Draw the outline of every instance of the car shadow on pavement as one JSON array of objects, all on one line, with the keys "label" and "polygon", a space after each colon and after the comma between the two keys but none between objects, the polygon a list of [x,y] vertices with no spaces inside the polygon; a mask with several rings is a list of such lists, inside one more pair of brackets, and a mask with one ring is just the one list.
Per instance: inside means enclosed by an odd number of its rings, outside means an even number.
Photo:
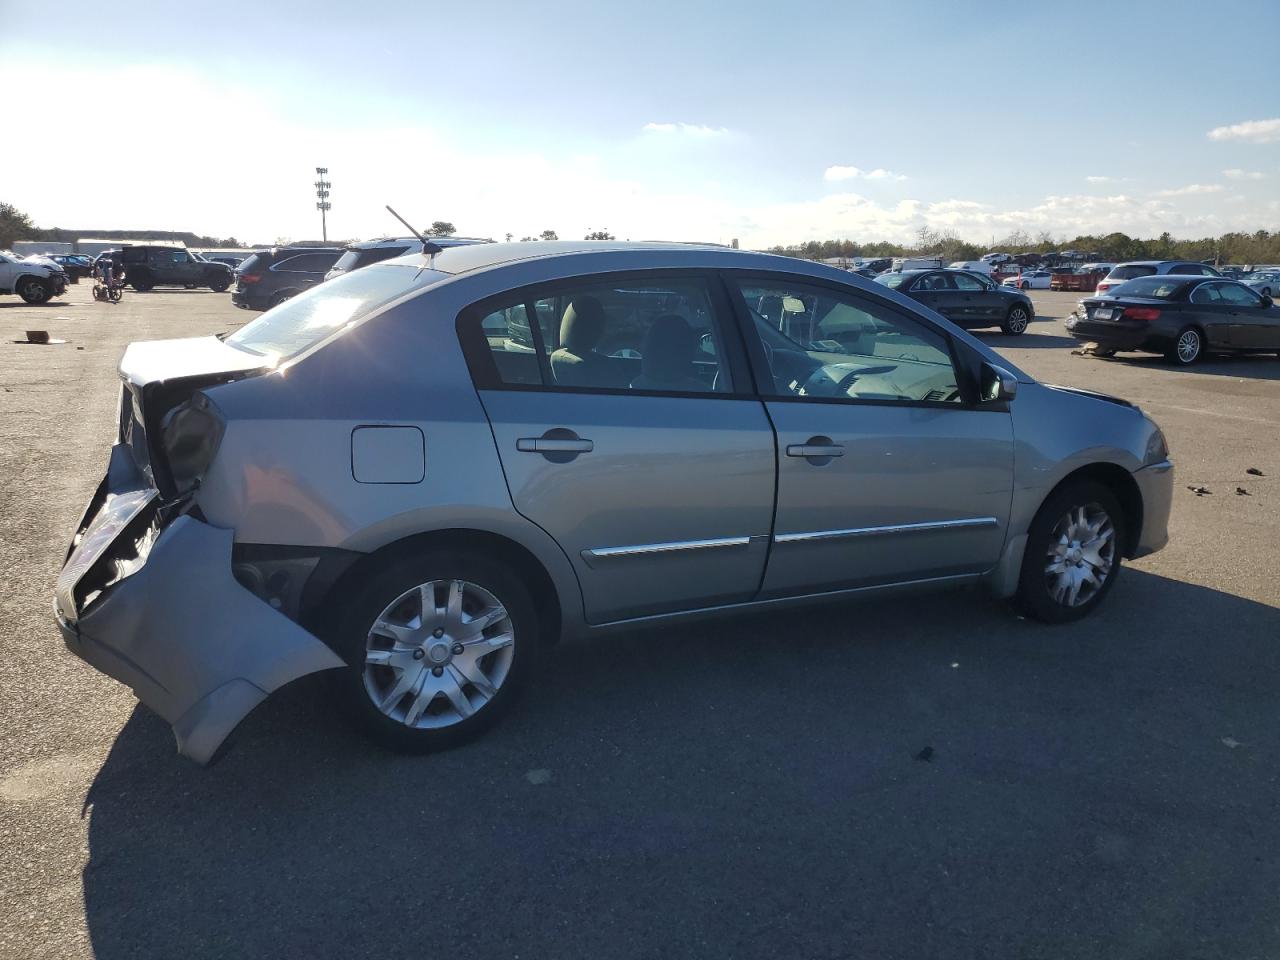
[{"label": "car shadow on pavement", "polygon": [[1103,358],[1095,357],[1089,358],[1108,363],[1121,363],[1137,369],[1148,368],[1175,373],[1270,381],[1280,380],[1280,357],[1273,355],[1211,355],[1191,366],[1177,366],[1158,356],[1146,354],[1118,354],[1112,357]]},{"label": "car shadow on pavement", "polygon": [[1280,883],[1280,825],[1275,798],[1280,609],[1128,568],[1101,614],[1072,627],[1044,628],[975,592],[761,616],[560,645],[547,655],[537,682],[502,724],[471,746],[432,756],[393,756],[351,733],[321,702],[322,677],[283,690],[248,720],[232,751],[207,770],[175,756],[168,726],[140,707],[122,730],[86,798],[90,855],[82,883],[94,954],[103,960],[156,956],[703,956],[1175,956],[1210,942],[1224,956],[1277,955],[1274,893]]},{"label": "car shadow on pavement", "polygon": [[1027,331],[1031,336],[1025,334],[1013,336],[997,333],[974,331],[978,338],[993,348],[1043,349],[1073,349],[1079,344],[1072,338],[1040,333],[1032,328]]}]

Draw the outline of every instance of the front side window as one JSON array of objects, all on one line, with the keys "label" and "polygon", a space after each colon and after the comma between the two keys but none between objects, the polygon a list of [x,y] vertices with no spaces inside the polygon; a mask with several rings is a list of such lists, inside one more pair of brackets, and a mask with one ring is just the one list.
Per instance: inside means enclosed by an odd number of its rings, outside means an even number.
[{"label": "front side window", "polygon": [[534,289],[489,301],[479,312],[465,315],[460,328],[474,375],[479,385],[671,393],[731,393],[733,388],[725,354],[723,333],[705,283],[700,279],[674,277],[606,282],[588,280],[557,284],[551,289]]},{"label": "front side window", "polygon": [[767,380],[761,387],[769,396],[865,401],[963,403],[947,338],[930,327],[876,301],[823,288],[788,282],[774,283],[743,281],[738,285],[762,345],[773,388]]},{"label": "front side window", "polygon": [[967,292],[979,292],[987,289],[986,284],[969,274],[965,273],[957,272],[951,278],[957,289]]},{"label": "front side window", "polygon": [[1222,301],[1233,306],[1258,307],[1262,300],[1256,293],[1241,285],[1233,283],[1224,283],[1217,285],[1221,288],[1220,293]]}]

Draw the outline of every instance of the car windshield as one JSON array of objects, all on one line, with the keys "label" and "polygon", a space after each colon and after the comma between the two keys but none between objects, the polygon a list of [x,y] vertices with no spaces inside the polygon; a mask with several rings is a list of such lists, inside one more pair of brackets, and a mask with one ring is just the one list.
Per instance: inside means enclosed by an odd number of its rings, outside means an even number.
[{"label": "car windshield", "polygon": [[349,273],[307,291],[268,311],[227,338],[227,343],[277,361],[293,357],[344,327],[410,291],[430,285],[447,276],[437,271],[400,266],[386,265]]},{"label": "car windshield", "polygon": [[1185,278],[1168,276],[1146,276],[1130,280],[1109,291],[1113,297],[1132,297],[1167,300],[1173,299],[1188,282]]},{"label": "car windshield", "polygon": [[896,288],[900,286],[906,278],[903,273],[886,273],[878,276],[875,281],[891,288]]}]

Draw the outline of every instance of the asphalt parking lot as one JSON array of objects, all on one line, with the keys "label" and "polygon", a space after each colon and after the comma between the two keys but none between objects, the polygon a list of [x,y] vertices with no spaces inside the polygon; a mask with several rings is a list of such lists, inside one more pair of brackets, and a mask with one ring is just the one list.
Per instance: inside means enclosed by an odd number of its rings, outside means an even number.
[{"label": "asphalt parking lot", "polygon": [[[1127,567],[1100,614],[1073,627],[1046,629],[975,592],[763,616],[556,647],[529,695],[486,739],[446,755],[406,758],[373,749],[327,710],[314,677],[282,691],[248,719],[227,757],[206,770],[176,756],[170,730],[120,686],[66,654],[50,613],[52,588],[71,528],[102,474],[114,427],[116,364],[127,341],[227,331],[250,317],[210,290],[127,293],[121,305],[95,304],[84,281],[50,307],[0,298],[0,868],[0,956],[7,958],[301,956],[645,957],[1277,957],[1280,940],[1280,359],[1215,360],[1181,371],[1152,358],[1102,360],[1075,355],[1059,321],[1078,296],[1036,292],[1039,321],[1022,338],[980,335],[1040,379],[1118,394],[1139,403],[1164,426],[1178,472],[1169,548]],[[13,342],[35,327],[67,342],[38,347]]]}]

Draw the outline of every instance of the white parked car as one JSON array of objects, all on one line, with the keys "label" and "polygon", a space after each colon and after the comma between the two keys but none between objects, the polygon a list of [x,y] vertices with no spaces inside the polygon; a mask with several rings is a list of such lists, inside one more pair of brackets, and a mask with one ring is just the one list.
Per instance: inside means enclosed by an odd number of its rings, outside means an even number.
[{"label": "white parked car", "polygon": [[1035,289],[1049,289],[1051,277],[1050,271],[1044,270],[1024,270],[1021,274],[1005,279],[1003,285],[1022,290]]},{"label": "white parked car", "polygon": [[1280,270],[1259,270],[1241,276],[1239,280],[1263,296],[1275,296],[1280,295]]},{"label": "white parked car", "polygon": [[64,294],[67,282],[67,275],[58,264],[44,257],[22,258],[10,251],[0,251],[0,294],[16,294],[29,304],[41,304]]},{"label": "white parked car", "polygon": [[984,275],[989,277],[994,271],[995,267],[990,261],[958,261],[950,264],[949,269],[963,270]]}]

